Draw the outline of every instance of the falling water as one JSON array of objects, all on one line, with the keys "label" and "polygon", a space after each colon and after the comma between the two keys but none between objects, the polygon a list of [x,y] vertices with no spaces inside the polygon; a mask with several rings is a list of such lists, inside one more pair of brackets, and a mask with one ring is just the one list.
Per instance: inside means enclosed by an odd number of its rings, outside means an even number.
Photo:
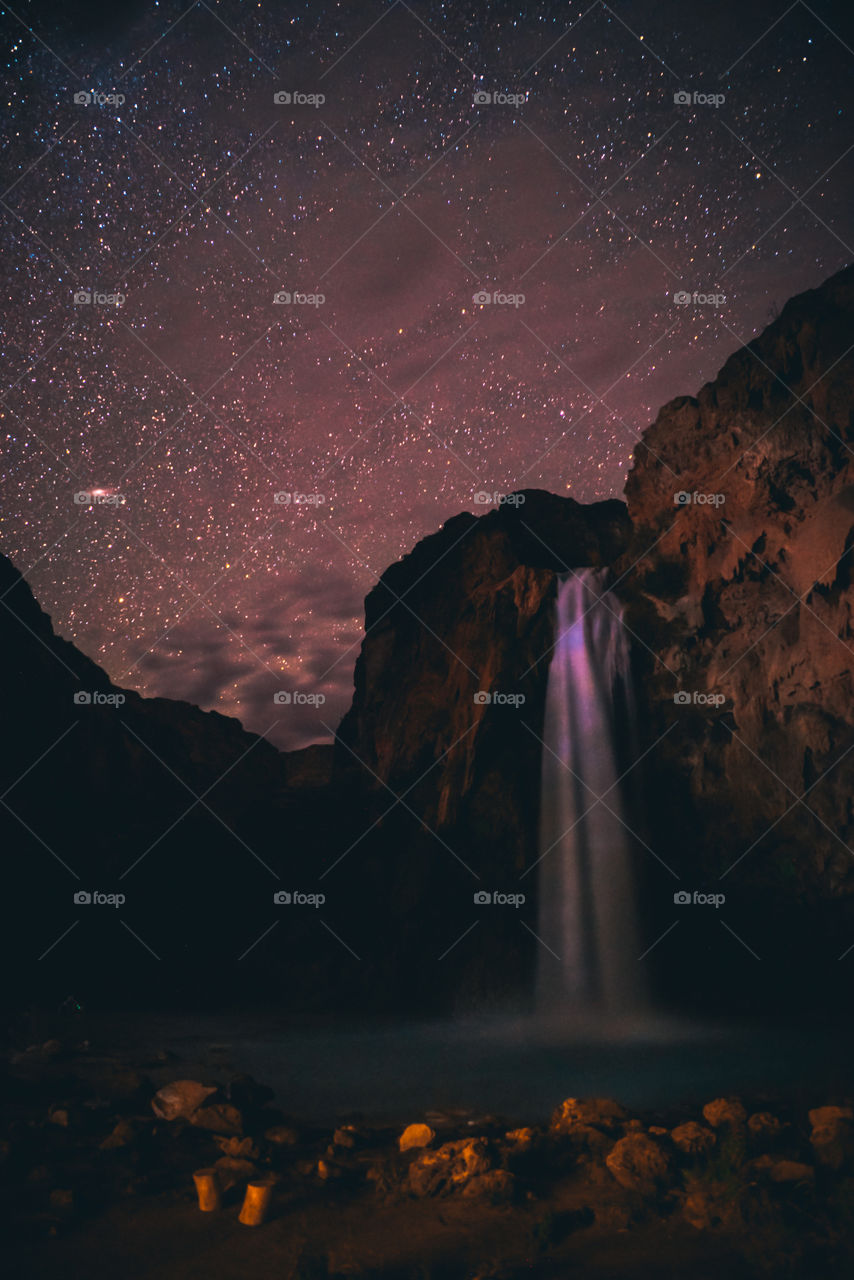
[{"label": "falling water", "polygon": [[559,576],[556,606],[556,643],[549,671],[545,713],[539,856],[539,962],[536,1006],[541,1013],[570,1009],[593,1012],[628,1011],[644,1003],[636,915],[635,873],[638,847],[625,823],[633,824],[621,796],[620,763],[633,730],[628,640],[619,599],[606,588],[607,570],[584,569]]}]

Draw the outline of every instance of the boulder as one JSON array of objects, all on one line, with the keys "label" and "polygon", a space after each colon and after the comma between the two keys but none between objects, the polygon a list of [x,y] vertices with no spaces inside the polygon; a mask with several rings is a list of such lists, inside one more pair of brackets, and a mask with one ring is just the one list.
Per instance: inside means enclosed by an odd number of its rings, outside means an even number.
[{"label": "boulder", "polygon": [[738,1098],[718,1098],[706,1104],[703,1108],[703,1116],[712,1127],[716,1129],[722,1126],[727,1126],[731,1128],[739,1128],[745,1124],[747,1117],[746,1109]]},{"label": "boulder", "polygon": [[606,1158],[606,1166],[616,1181],[627,1190],[649,1197],[657,1194],[669,1179],[671,1163],[670,1157],[657,1141],[643,1133],[630,1133],[618,1141]]},{"label": "boulder", "polygon": [[590,1098],[586,1099],[566,1098],[553,1114],[549,1127],[553,1133],[568,1133],[579,1126],[592,1126],[609,1132],[627,1120],[627,1112],[616,1100],[605,1098]]},{"label": "boulder", "polygon": [[166,1085],[157,1091],[151,1101],[152,1110],[159,1119],[170,1121],[180,1118],[189,1119],[208,1097],[217,1092],[216,1087],[189,1080],[178,1080]]},{"label": "boulder", "polygon": [[213,1167],[217,1170],[217,1180],[224,1193],[235,1187],[244,1185],[257,1177],[259,1172],[255,1164],[248,1160],[230,1156],[222,1156],[215,1163]]},{"label": "boulder", "polygon": [[413,1194],[419,1197],[450,1193],[462,1189],[471,1179],[490,1172],[491,1164],[486,1141],[480,1137],[446,1143],[435,1150],[424,1148],[409,1168],[408,1185]]},{"label": "boulder", "polygon": [[421,1123],[416,1123],[408,1126],[400,1136],[398,1145],[401,1152],[412,1149],[428,1147],[436,1137],[435,1131],[428,1125]]},{"label": "boulder", "polygon": [[229,1103],[215,1103],[208,1106],[201,1107],[194,1111],[190,1117],[190,1123],[195,1126],[215,1133],[236,1136],[243,1134],[244,1125],[243,1117],[238,1108]]},{"label": "boulder", "polygon": [[675,1147],[685,1155],[694,1156],[703,1155],[714,1147],[717,1141],[715,1133],[710,1129],[694,1121],[689,1121],[678,1126],[671,1131],[670,1137]]},{"label": "boulder", "polygon": [[811,1126],[810,1142],[813,1148],[817,1161],[824,1166],[837,1170],[854,1159],[854,1110],[847,1106],[826,1106],[811,1110],[808,1115]]},{"label": "boulder", "polygon": [[463,1187],[462,1194],[464,1198],[472,1198],[487,1199],[494,1203],[504,1203],[514,1198],[516,1186],[516,1181],[513,1174],[505,1170],[497,1169],[470,1178]]}]

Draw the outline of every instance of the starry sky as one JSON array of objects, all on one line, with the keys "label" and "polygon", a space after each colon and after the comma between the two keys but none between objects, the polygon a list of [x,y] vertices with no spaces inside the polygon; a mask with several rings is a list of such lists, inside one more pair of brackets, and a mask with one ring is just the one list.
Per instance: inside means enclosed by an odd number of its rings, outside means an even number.
[{"label": "starry sky", "polygon": [[[842,3],[765,3],[465,4],[400,0],[354,3],[194,2],[19,3],[0,6],[4,75],[1,211],[4,294],[0,396],[0,548],[25,575],[59,631],[101,664],[118,684],[228,713],[287,749],[326,739],[349,703],[366,594],[385,567],[460,510],[489,511],[475,496],[537,486],[587,502],[621,494],[636,439],[670,397],[694,392],[795,293],[816,285],[851,260],[853,13]],[[278,690],[302,695],[288,705],[273,703]]]}]

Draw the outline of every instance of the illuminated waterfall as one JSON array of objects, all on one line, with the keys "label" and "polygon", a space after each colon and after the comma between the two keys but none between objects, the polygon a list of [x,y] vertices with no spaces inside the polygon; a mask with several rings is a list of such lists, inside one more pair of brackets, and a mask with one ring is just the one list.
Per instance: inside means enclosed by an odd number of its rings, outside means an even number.
[{"label": "illuminated waterfall", "polygon": [[635,877],[637,845],[623,821],[629,821],[620,788],[620,743],[631,747],[633,724],[628,642],[619,599],[605,588],[608,571],[585,569],[559,576],[556,605],[556,642],[549,671],[545,712],[539,853],[539,961],[536,1005],[541,1012],[630,1010],[644,1002],[637,927]]}]

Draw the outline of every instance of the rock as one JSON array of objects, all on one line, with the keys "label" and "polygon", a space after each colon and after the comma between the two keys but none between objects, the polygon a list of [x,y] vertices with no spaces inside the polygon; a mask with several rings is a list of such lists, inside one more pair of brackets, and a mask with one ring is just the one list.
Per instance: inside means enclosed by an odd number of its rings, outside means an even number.
[{"label": "rock", "polygon": [[215,1133],[214,1141],[224,1154],[231,1157],[255,1161],[261,1156],[257,1145],[250,1136],[242,1138],[235,1136],[223,1136]]},{"label": "rock", "polygon": [[299,1136],[297,1130],[290,1126],[286,1125],[277,1125],[269,1128],[264,1131],[264,1136],[265,1140],[277,1146],[293,1146],[297,1144],[299,1140]]},{"label": "rock", "polygon": [[99,1145],[99,1149],[103,1151],[124,1148],[136,1141],[140,1131],[138,1125],[127,1119],[120,1119],[110,1134]]},{"label": "rock", "polygon": [[194,1111],[190,1117],[190,1123],[197,1127],[221,1134],[238,1136],[243,1134],[244,1125],[242,1113],[234,1105],[227,1103],[215,1103],[209,1106],[203,1106]]},{"label": "rock", "polygon": [[694,1121],[689,1121],[672,1129],[670,1136],[673,1143],[683,1154],[694,1156],[704,1154],[713,1148],[717,1141],[715,1133],[708,1128]]},{"label": "rock", "polygon": [[317,1162],[316,1171],[318,1177],[325,1181],[336,1180],[342,1178],[344,1174],[344,1170],[334,1162],[329,1160],[322,1159]]},{"label": "rock", "polygon": [[601,1098],[578,1099],[569,1097],[561,1103],[551,1118],[550,1128],[553,1133],[568,1133],[579,1125],[592,1126],[609,1131],[628,1119],[623,1107],[613,1099]]},{"label": "rock", "polygon": [[49,1201],[51,1209],[64,1213],[70,1213],[74,1208],[74,1194],[73,1189],[59,1188],[51,1190],[49,1197]]},{"label": "rock", "polygon": [[57,1107],[51,1109],[48,1115],[48,1122],[67,1129],[69,1125],[69,1112],[67,1108],[63,1107]]},{"label": "rock", "polygon": [[498,1169],[470,1178],[465,1184],[462,1192],[463,1198],[480,1198],[487,1199],[495,1203],[507,1202],[515,1196],[516,1182],[513,1174],[505,1170]]},{"label": "rock", "polygon": [[771,1163],[768,1169],[768,1175],[773,1183],[786,1183],[813,1182],[815,1175],[814,1169],[809,1165],[791,1160],[778,1160]]},{"label": "rock", "polygon": [[738,1210],[728,1189],[721,1187],[718,1183],[706,1187],[694,1185],[683,1200],[681,1209],[683,1218],[696,1230],[708,1230],[728,1225],[738,1217]]},{"label": "rock", "polygon": [[488,1173],[491,1165],[486,1141],[477,1137],[444,1144],[436,1150],[424,1148],[410,1167],[408,1178],[410,1190],[418,1197],[439,1194],[445,1194],[461,1189],[470,1179]]},{"label": "rock", "polygon": [[714,1129],[725,1125],[733,1128],[737,1128],[745,1124],[747,1117],[746,1109],[738,1098],[718,1098],[706,1104],[703,1108],[703,1116]]},{"label": "rock", "polygon": [[649,1126],[648,1133],[653,1136],[666,1136],[669,1132],[664,1126]]},{"label": "rock", "polygon": [[232,1078],[226,1089],[227,1100],[243,1112],[261,1109],[274,1098],[274,1092],[270,1087],[257,1083],[252,1076],[243,1074]]},{"label": "rock", "polygon": [[630,1133],[618,1141],[607,1157],[605,1162],[608,1169],[617,1182],[626,1189],[647,1196],[653,1196],[659,1192],[667,1180],[670,1172],[670,1158],[657,1141],[642,1133]]},{"label": "rock", "polygon": [[248,1160],[229,1156],[222,1156],[215,1162],[213,1167],[217,1170],[217,1179],[224,1193],[236,1186],[240,1186],[257,1177],[259,1172],[255,1164]]},{"label": "rock", "polygon": [[156,1092],[151,1101],[152,1108],[156,1116],[163,1120],[170,1121],[180,1118],[189,1119],[208,1097],[217,1092],[216,1087],[204,1085],[190,1080],[178,1080],[164,1086]]},{"label": "rock", "polygon": [[333,1136],[333,1146],[347,1150],[353,1150],[366,1141],[366,1135],[359,1130],[354,1124],[344,1124],[335,1129]]},{"label": "rock", "polygon": [[[765,331],[730,356],[716,377],[693,396],[680,396],[662,408],[636,448],[625,491],[636,539],[616,571],[635,565],[622,584],[630,609],[625,622],[643,646],[638,713],[651,744],[666,730],[649,782],[650,845],[673,868],[689,867],[698,887],[721,877],[721,850],[757,848],[743,866],[754,896],[769,908],[753,915],[744,941],[762,958],[785,929],[798,929],[801,947],[791,949],[769,990],[791,1000],[788,976],[799,978],[811,1000],[837,994],[833,983],[813,984],[808,952],[839,953],[850,944],[854,863],[845,849],[854,847],[854,759],[844,755],[854,730],[854,678],[850,658],[850,622],[854,600],[851,566],[854,352],[854,268],[849,266],[816,288],[792,298]],[[780,785],[800,795],[835,764],[832,786],[814,788],[814,804],[780,815]],[[721,955],[710,948],[702,981],[722,989]],[[693,995],[700,975],[691,963],[671,979]],[[674,706],[674,691],[715,697],[715,704]],[[682,832],[694,832],[688,860]],[[703,960],[700,939],[692,957]]]},{"label": "rock", "polygon": [[513,1145],[514,1149],[518,1152],[530,1150],[537,1138],[537,1133],[533,1128],[525,1127],[510,1131],[505,1134],[505,1139]]},{"label": "rock", "polygon": [[751,1145],[754,1150],[774,1146],[789,1126],[772,1113],[768,1112],[758,1112],[750,1115],[747,1122],[748,1131],[751,1139]]},{"label": "rock", "polygon": [[854,1112],[849,1106],[827,1106],[811,1110],[808,1114],[811,1126],[810,1142],[819,1163],[832,1169],[837,1170],[854,1159]]},{"label": "rock", "polygon": [[435,1131],[428,1124],[416,1123],[408,1126],[399,1137],[399,1151],[428,1147],[436,1137]]}]

